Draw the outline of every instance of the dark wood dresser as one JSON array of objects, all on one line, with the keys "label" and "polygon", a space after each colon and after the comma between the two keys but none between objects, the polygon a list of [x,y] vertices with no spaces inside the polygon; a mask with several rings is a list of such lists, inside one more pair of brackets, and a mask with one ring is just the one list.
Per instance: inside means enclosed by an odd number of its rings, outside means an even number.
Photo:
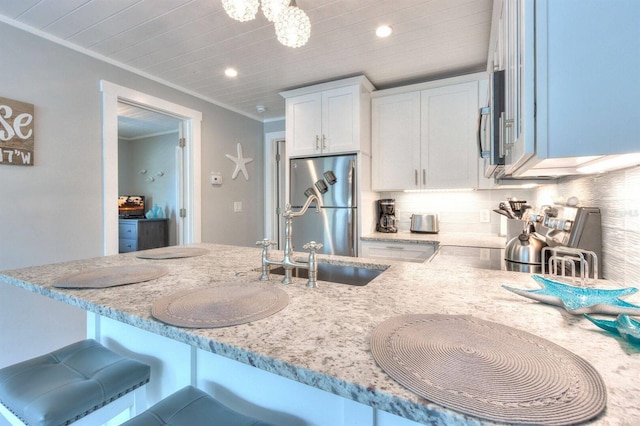
[{"label": "dark wood dresser", "polygon": [[168,219],[119,219],[119,252],[122,253],[168,246]]}]

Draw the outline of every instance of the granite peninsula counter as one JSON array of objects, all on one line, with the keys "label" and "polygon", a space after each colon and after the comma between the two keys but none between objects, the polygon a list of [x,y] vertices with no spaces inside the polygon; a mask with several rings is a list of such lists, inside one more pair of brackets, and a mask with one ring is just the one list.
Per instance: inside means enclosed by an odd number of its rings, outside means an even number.
[{"label": "granite peninsula counter", "polygon": [[[416,313],[470,315],[530,332],[568,349],[591,363],[603,377],[608,391],[607,409],[603,415],[588,424],[609,425],[633,425],[640,419],[640,349],[599,329],[584,318],[573,316],[559,308],[538,303],[506,291],[502,285],[533,289],[538,287],[529,275],[512,272],[397,262],[382,265],[370,260],[327,256],[319,256],[321,262],[368,266],[378,268],[390,265],[386,271],[365,287],[319,282],[318,289],[309,289],[300,281],[288,286],[281,285],[275,275],[271,279],[288,293],[291,302],[285,309],[266,319],[238,326],[214,329],[186,329],[169,326],[153,319],[150,313],[153,301],[180,290],[211,287],[234,281],[250,282],[257,280],[261,249],[198,243],[210,252],[200,257],[152,261],[139,259],[132,253],[1,272],[0,285],[10,284],[81,308],[105,318],[199,350],[206,354],[212,353],[256,368],[256,376],[266,372],[307,385],[332,398],[336,395],[347,404],[357,402],[339,424],[354,424],[356,410],[360,424],[393,425],[412,423],[397,416],[425,424],[486,424],[481,420],[450,411],[416,396],[388,377],[375,363],[370,352],[369,337],[379,323],[394,316]],[[52,288],[52,283],[60,276],[96,267],[137,264],[154,262],[169,267],[170,274],[153,281],[104,289],[76,290]],[[264,394],[263,390],[245,396],[257,407],[252,414],[276,411],[268,420],[283,424],[334,424],[338,423],[304,421],[299,414],[315,405],[328,412],[334,409],[317,399],[290,411],[281,396],[272,408],[269,402],[252,399]],[[640,304],[640,297],[633,295],[625,300]],[[152,367],[152,381],[171,379],[166,373],[154,380]],[[281,252],[273,251],[272,258],[280,258]],[[597,285],[615,287],[612,283],[602,282]],[[152,392],[152,399],[163,397]],[[176,389],[162,389],[163,394]]]}]

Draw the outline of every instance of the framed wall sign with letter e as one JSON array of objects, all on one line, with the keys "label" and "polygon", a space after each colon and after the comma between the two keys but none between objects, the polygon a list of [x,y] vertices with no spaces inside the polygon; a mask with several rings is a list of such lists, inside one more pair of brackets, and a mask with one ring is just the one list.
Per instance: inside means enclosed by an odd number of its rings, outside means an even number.
[{"label": "framed wall sign with letter e", "polygon": [[34,163],[34,105],[6,98],[0,97],[0,165],[21,165],[32,166]]}]

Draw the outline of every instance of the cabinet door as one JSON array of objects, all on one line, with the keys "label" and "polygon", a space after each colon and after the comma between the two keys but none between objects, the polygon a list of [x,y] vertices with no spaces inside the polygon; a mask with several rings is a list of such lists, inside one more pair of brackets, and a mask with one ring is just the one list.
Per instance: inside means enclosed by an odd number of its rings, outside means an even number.
[{"label": "cabinet door", "polygon": [[359,150],[359,91],[358,87],[343,87],[322,92],[322,127],[321,144],[322,154],[355,151]]},{"label": "cabinet door", "polygon": [[312,155],[321,153],[321,135],[322,93],[313,93],[309,94],[293,97],[286,100],[286,136],[287,152],[288,156],[301,156]]},{"label": "cabinet door", "polygon": [[420,168],[420,92],[412,92],[376,98],[372,99],[372,189],[378,191],[387,191],[411,189],[418,189],[420,184],[418,177]]},{"label": "cabinet door", "polygon": [[446,189],[477,188],[478,182],[478,152],[475,126],[477,121],[478,107],[478,82],[474,81],[432,89],[423,90],[421,94],[421,139],[422,143],[421,154],[421,166],[420,177],[423,189]]},{"label": "cabinet door", "polygon": [[[559,158],[573,156],[591,156],[640,152],[640,113],[637,108],[640,94],[640,0],[620,0],[613,2],[582,2],[575,0],[535,2],[536,3],[536,98],[537,106],[535,155],[541,158]],[[604,23],[609,23],[606,33],[594,30]],[[566,22],[569,13],[573,18]]]},{"label": "cabinet door", "polygon": [[534,45],[534,2],[530,0],[518,0],[516,1],[506,1],[504,6],[506,59],[505,78],[505,113],[503,134],[505,138],[504,150],[505,154],[505,174],[511,174],[535,153],[535,87],[534,72],[535,68]]}]

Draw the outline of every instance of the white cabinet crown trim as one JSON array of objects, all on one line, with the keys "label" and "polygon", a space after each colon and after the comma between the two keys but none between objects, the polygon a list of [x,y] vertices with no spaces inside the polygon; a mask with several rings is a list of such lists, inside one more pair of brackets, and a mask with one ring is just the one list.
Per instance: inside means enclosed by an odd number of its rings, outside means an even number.
[{"label": "white cabinet crown trim", "polygon": [[374,85],[368,80],[366,76],[362,75],[354,77],[338,80],[312,85],[285,91],[279,93],[283,98],[287,98],[333,89],[349,86],[359,85],[371,93],[376,90]]},{"label": "white cabinet crown trim", "polygon": [[448,78],[435,80],[404,86],[375,91],[376,92],[371,93],[371,97],[375,98],[398,94],[418,91],[452,85],[469,82],[480,81],[478,80],[488,79],[489,74],[486,72],[479,72]]}]

